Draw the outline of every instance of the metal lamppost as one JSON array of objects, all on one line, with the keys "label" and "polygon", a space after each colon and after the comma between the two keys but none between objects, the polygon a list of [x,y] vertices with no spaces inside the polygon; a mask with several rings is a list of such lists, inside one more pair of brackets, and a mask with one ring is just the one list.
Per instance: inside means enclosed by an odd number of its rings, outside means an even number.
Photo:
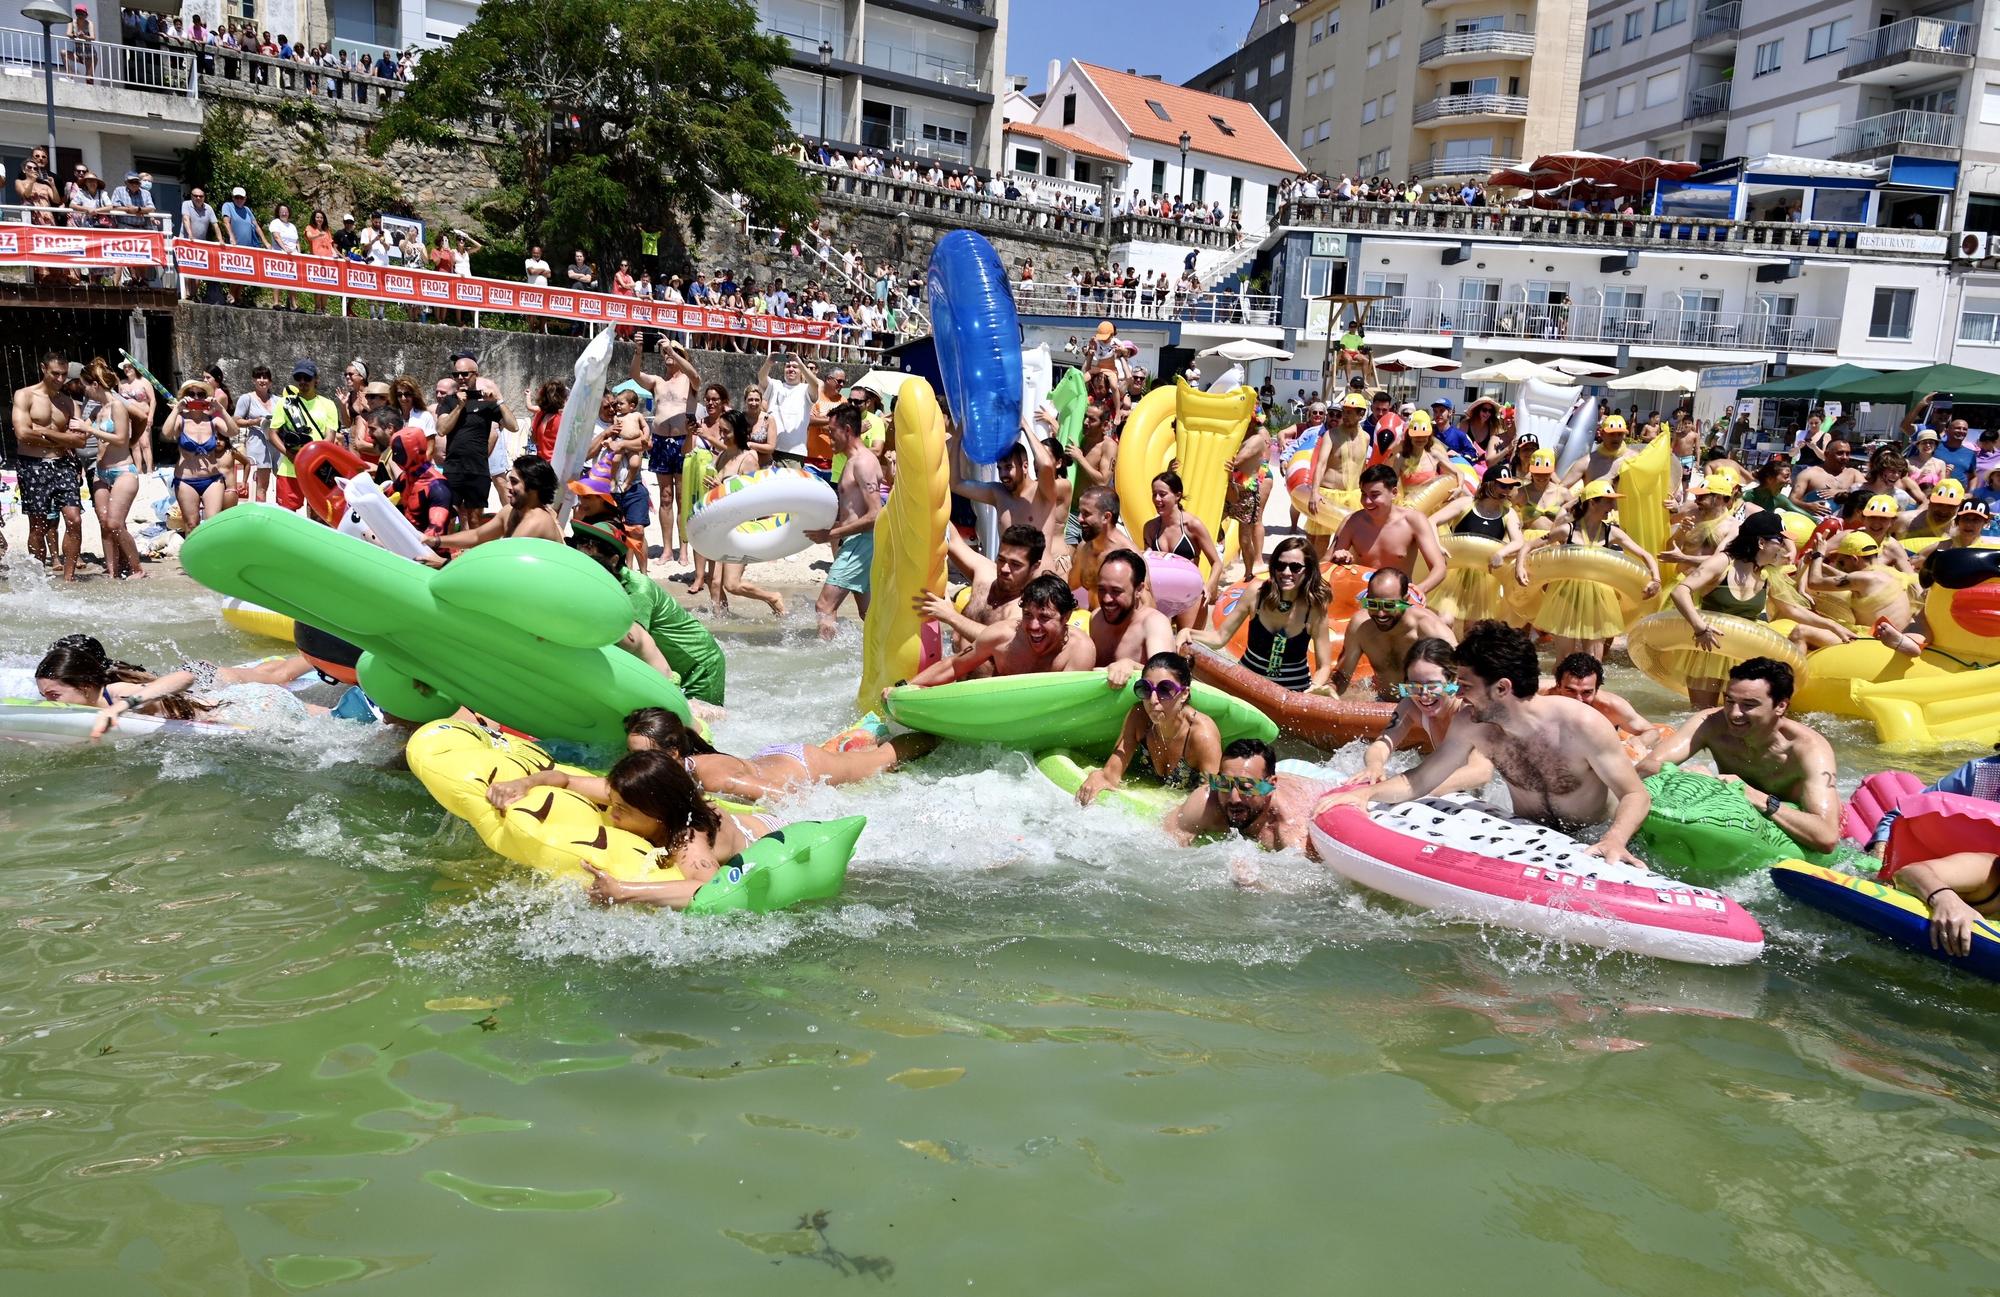
[{"label": "metal lamppost", "polygon": [[53,67],[54,63],[52,29],[55,24],[68,24],[71,16],[67,7],[52,0],[35,0],[20,11],[24,17],[39,24],[42,28],[45,81],[45,94],[47,146],[52,175],[56,167],[56,123]]},{"label": "metal lamppost", "polygon": [[823,38],[817,49],[821,74],[821,84],[819,104],[819,123],[822,140],[829,138],[827,130],[826,117],[827,82],[833,51],[831,43]]},{"label": "metal lamppost", "polygon": [[1180,207],[1184,208],[1185,203],[1187,180],[1187,156],[1192,142],[1190,134],[1184,130],[1180,135],[1178,141],[1181,159],[1180,178]]}]

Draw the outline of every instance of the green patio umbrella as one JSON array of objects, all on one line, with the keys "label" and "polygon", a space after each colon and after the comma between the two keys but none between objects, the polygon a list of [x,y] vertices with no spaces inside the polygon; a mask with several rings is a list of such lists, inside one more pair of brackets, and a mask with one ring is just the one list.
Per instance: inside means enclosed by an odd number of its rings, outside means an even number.
[{"label": "green patio umbrella", "polygon": [[1920,368],[1889,372],[1826,389],[1823,395],[1846,401],[1867,401],[1886,404],[1912,405],[1930,393],[1950,394],[1959,404],[2000,404],[2000,375],[1949,364],[1937,364]]},{"label": "green patio umbrella", "polygon": [[1738,398],[1782,399],[1816,398],[1825,390],[1848,383],[1880,376],[1878,371],[1851,364],[1841,364],[1823,369],[1805,369],[1781,379],[1769,380],[1737,391]]}]

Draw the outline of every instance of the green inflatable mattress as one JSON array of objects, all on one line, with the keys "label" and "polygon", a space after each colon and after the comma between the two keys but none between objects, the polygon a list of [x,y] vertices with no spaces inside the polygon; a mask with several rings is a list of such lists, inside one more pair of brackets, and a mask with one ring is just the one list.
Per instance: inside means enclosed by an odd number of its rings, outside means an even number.
[{"label": "green inflatable mattress", "polygon": [[[890,691],[886,705],[891,718],[905,727],[961,742],[995,744],[1034,752],[1070,747],[1088,754],[1107,754],[1116,742],[1126,716],[1137,703],[1130,685],[1116,691],[1107,687],[1103,670],[976,679],[920,689],[904,685]],[[1245,736],[1275,741],[1277,726],[1253,705],[1198,682],[1193,687],[1192,704],[1216,722],[1224,744]]]}]

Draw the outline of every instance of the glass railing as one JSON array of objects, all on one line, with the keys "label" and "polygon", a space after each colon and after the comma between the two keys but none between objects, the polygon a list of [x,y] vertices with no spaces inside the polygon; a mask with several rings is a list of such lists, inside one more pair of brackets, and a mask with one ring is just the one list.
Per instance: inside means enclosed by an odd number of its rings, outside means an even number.
[{"label": "glass railing", "polygon": [[1419,50],[1419,64],[1455,55],[1480,55],[1496,57],[1531,57],[1535,50],[1535,38],[1532,32],[1496,30],[1439,35],[1423,42]]},{"label": "glass railing", "polygon": [[861,61],[865,65],[925,80],[971,89],[980,89],[980,81],[976,69],[969,65],[928,53],[877,41],[864,41]]},{"label": "glass railing", "polygon": [[1428,180],[1433,178],[1465,176],[1483,178],[1498,170],[1522,167],[1522,159],[1488,155],[1436,157],[1418,162],[1411,167],[1411,177],[1418,180]]},{"label": "glass railing", "polygon": [[1529,110],[1529,100],[1523,96],[1492,94],[1441,95],[1417,106],[1412,120],[1419,123],[1452,117],[1473,116],[1492,116],[1525,117]]}]

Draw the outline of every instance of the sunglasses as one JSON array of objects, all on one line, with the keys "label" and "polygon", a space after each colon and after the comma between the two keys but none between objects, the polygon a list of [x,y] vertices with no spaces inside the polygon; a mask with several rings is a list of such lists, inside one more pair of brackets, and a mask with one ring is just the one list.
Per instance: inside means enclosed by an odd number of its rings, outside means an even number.
[{"label": "sunglasses", "polygon": [[1175,681],[1171,680],[1156,682],[1140,680],[1134,684],[1135,695],[1141,700],[1157,700],[1163,702],[1170,702],[1187,694],[1188,688]]},{"label": "sunglasses", "polygon": [[455,376],[461,378],[476,377],[479,372],[475,369],[469,370],[460,370],[454,371]]},{"label": "sunglasses", "polygon": [[1267,796],[1275,792],[1275,782],[1268,779],[1212,774],[1207,776],[1207,785],[1214,793],[1223,794],[1234,791],[1257,796]]},{"label": "sunglasses", "polygon": [[1293,561],[1273,561],[1269,566],[1273,573],[1285,572],[1302,573],[1306,570],[1307,565],[1303,562]]},{"label": "sunglasses", "polygon": [[1398,611],[1405,610],[1411,606],[1410,601],[1404,598],[1386,599],[1367,597],[1360,601],[1362,607],[1369,612],[1382,611]]},{"label": "sunglasses", "polygon": [[1431,700],[1456,695],[1460,686],[1455,682],[1425,682],[1413,684],[1405,682],[1397,684],[1394,689],[1395,695],[1401,699]]}]

